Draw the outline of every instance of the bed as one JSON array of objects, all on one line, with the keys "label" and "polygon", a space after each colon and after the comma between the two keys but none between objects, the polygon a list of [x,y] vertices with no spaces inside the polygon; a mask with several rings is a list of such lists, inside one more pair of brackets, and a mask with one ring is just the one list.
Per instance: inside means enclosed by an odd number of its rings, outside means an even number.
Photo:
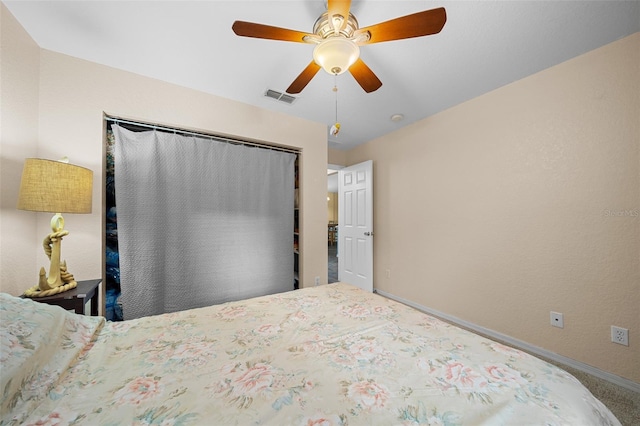
[{"label": "bed", "polygon": [[225,304],[121,322],[108,322],[104,318],[75,315],[58,307],[0,294],[2,424],[189,425],[242,425],[265,424],[288,425],[405,425],[422,424],[455,425],[620,425],[612,413],[570,374],[532,356],[458,328],[409,307],[343,283],[337,283]]}]

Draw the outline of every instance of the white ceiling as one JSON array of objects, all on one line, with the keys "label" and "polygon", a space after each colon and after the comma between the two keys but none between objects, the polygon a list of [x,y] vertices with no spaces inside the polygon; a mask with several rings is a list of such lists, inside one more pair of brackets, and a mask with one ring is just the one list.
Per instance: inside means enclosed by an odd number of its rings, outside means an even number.
[{"label": "white ceiling", "polygon": [[[423,10],[445,6],[448,20],[441,33],[431,36],[362,46],[361,57],[384,83],[378,91],[367,95],[348,73],[338,76],[338,120],[343,125],[337,139],[327,134],[329,148],[348,149],[416,121],[631,34],[640,31],[640,1],[353,1],[351,10],[363,27]],[[335,120],[334,77],[320,71],[291,106],[262,96],[267,88],[283,92],[312,59],[313,45],[239,37],[230,30],[234,20],[243,20],[310,32],[316,19],[327,8],[324,0],[292,1],[55,1],[2,1],[40,47],[265,108],[327,124],[327,130]],[[396,123],[389,119],[394,114],[404,114],[404,120]]]}]

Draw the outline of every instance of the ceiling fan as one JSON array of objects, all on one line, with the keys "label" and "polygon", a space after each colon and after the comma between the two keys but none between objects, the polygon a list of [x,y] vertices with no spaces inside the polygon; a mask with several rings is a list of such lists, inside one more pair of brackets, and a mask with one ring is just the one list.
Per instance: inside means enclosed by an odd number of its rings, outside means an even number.
[{"label": "ceiling fan", "polygon": [[348,70],[363,89],[369,94],[382,86],[381,82],[369,67],[359,57],[360,46],[375,43],[432,35],[440,32],[446,21],[446,13],[444,8],[438,8],[415,13],[390,20],[363,28],[359,28],[357,20],[350,12],[351,0],[328,0],[327,9],[314,24],[313,33],[309,33],[245,21],[235,21],[231,29],[239,36],[304,43],[315,44],[313,59],[286,90],[287,93],[296,94],[301,92],[321,68],[333,75],[341,74]]}]

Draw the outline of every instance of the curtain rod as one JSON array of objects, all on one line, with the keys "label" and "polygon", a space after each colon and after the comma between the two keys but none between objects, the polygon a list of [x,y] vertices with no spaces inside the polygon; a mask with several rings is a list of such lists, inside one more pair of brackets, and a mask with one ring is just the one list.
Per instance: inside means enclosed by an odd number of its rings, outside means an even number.
[{"label": "curtain rod", "polygon": [[218,141],[247,146],[284,152],[299,155],[300,151],[299,149],[276,146],[263,143],[253,142],[242,140],[229,138],[207,133],[190,131],[185,129],[173,128],[156,124],[127,120],[106,115],[104,117],[105,121],[110,122],[126,124],[173,133],[185,135],[189,135],[201,137]]}]

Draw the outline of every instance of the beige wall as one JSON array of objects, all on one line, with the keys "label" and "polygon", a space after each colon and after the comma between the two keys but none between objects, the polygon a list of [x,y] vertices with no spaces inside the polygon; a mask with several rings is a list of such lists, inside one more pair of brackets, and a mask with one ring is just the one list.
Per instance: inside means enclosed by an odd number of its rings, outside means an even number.
[{"label": "beige wall", "polygon": [[[375,227],[374,284],[376,288],[640,383],[640,72],[640,34],[636,34],[455,107],[347,152],[349,165],[369,159],[374,160],[374,223]],[[628,328],[630,347],[610,343],[610,325]],[[550,327],[550,310],[564,313],[564,329]]]},{"label": "beige wall", "polygon": [[40,49],[7,10],[4,4],[0,4],[0,185],[0,290],[5,291],[15,289],[14,294],[37,283],[39,265],[36,264],[35,250],[42,251],[41,242],[45,235],[37,235],[36,214],[16,210],[20,176],[25,158],[37,156],[38,136],[39,53]]},{"label": "beige wall", "polygon": [[[25,288],[35,284],[38,267],[49,263],[41,247],[41,240],[49,231],[49,215],[15,210],[18,184],[24,157],[31,155],[55,159],[67,154],[72,162],[94,170],[93,214],[88,215],[66,215],[66,227],[71,233],[64,241],[62,257],[68,260],[70,271],[80,280],[102,276],[104,159],[103,146],[103,113],[128,118],[300,148],[302,152],[300,163],[301,205],[301,286],[312,286],[317,275],[322,283],[327,283],[326,226],[326,174],[327,154],[325,125],[273,112],[52,52],[36,48],[2,4],[2,120],[2,208],[0,212],[2,225],[2,257],[0,261],[0,290],[19,295]],[[5,101],[5,89],[8,85],[15,89]],[[25,112],[13,113],[23,102],[27,103]],[[30,96],[24,101],[17,93],[23,89]],[[23,145],[27,148],[13,149],[14,145]],[[283,125],[273,127],[274,121]]]},{"label": "beige wall", "polygon": [[328,164],[332,165],[345,166],[347,165],[347,152],[339,150],[328,148]]}]

